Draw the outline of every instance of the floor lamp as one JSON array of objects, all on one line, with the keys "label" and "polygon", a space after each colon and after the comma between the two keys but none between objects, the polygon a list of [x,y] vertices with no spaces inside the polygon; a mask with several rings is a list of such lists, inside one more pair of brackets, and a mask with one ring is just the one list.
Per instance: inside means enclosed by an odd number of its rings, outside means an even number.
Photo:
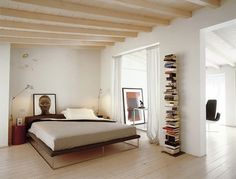
[{"label": "floor lamp", "polygon": [[33,90],[34,89],[32,85],[27,84],[25,88],[18,92],[16,95],[11,98],[11,107],[10,105],[11,113],[9,123],[9,142],[8,140],[9,145],[12,145],[12,125],[14,125],[13,118],[13,103],[16,98],[25,91],[29,89]]},{"label": "floor lamp", "polygon": [[97,115],[98,117],[102,117],[102,115],[100,115],[100,99],[103,92],[103,91],[100,87],[98,95],[98,100],[97,111]]},{"label": "floor lamp", "polygon": [[25,88],[20,91],[14,96],[12,97],[11,102],[11,113],[10,117],[13,122],[13,103],[15,99],[25,91],[29,89],[32,90],[34,89],[32,85],[27,84]]}]

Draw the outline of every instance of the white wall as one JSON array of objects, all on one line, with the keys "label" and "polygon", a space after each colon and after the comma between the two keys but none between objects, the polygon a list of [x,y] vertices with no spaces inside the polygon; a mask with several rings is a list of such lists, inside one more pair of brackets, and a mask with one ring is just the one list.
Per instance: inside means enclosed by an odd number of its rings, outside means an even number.
[{"label": "white wall", "polygon": [[[229,0],[227,1],[222,1],[222,6],[216,9],[204,8],[194,13],[192,18],[175,20],[168,26],[154,28],[151,33],[140,33],[138,38],[129,38],[123,43],[118,43],[113,47],[106,48],[102,53],[101,72],[101,88],[106,89],[111,89],[112,75],[112,56],[122,52],[130,50],[147,45],[153,44],[159,42],[160,46],[161,59],[163,59],[164,55],[171,53],[175,53],[178,57],[179,61],[179,68],[181,109],[181,115],[182,119],[181,130],[182,150],[188,153],[198,156],[202,156],[206,154],[205,139],[205,132],[204,128],[205,122],[205,84],[205,65],[203,61],[200,61],[200,50],[200,29],[236,18],[236,12],[235,14],[236,5],[235,0]],[[107,97],[103,101],[103,110],[110,114],[111,112],[111,97]],[[163,116],[164,109],[162,102],[161,112],[162,110],[161,125],[163,125],[164,114]],[[161,92],[163,92],[163,78],[161,84],[162,89]],[[160,73],[164,73],[162,68]],[[164,137],[162,134],[162,144]],[[163,67],[163,62],[162,61],[161,67]]]},{"label": "white wall", "polygon": [[[12,96],[16,95],[20,91],[28,84],[35,86],[33,91],[28,90],[21,94],[14,100],[13,109],[14,117],[29,115],[32,115],[33,109],[33,100],[32,93],[55,93],[57,100],[57,113],[68,107],[90,107],[97,110],[97,98],[100,86],[100,50],[81,50],[61,48],[44,48],[37,48],[25,49],[15,48],[11,50],[11,80],[10,87]],[[28,54],[27,58],[22,57],[23,54]]]},{"label": "white wall", "polygon": [[8,146],[8,131],[9,111],[9,89],[10,61],[10,44],[8,44],[0,43],[0,102],[1,100],[0,107],[0,147],[7,146]]},{"label": "white wall", "polygon": [[235,77],[236,70],[235,68],[228,66],[223,66],[219,69],[211,68],[207,68],[206,73],[209,74],[224,74],[225,76],[225,125],[232,126],[236,126],[236,75]]}]

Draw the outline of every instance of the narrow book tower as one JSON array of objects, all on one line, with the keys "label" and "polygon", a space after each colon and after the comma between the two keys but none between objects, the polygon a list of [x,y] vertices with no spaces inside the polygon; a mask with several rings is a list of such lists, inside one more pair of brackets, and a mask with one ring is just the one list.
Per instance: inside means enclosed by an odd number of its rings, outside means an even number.
[{"label": "narrow book tower", "polygon": [[180,124],[178,100],[177,77],[177,69],[176,56],[173,54],[169,54],[171,55],[166,55],[164,59],[164,68],[166,80],[164,96],[165,100],[166,115],[165,118],[165,125],[163,128],[165,132],[165,139],[164,152],[165,152],[172,155],[178,155],[180,152]]}]

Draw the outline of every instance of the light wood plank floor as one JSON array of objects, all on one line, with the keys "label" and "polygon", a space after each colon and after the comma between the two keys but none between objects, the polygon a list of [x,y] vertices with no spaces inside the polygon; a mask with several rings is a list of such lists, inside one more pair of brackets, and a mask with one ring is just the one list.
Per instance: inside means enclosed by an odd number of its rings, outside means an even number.
[{"label": "light wood plank floor", "polygon": [[70,179],[85,178],[100,178],[119,179],[142,178],[148,179],[167,178],[195,179],[213,178],[232,179],[236,178],[236,128],[228,128],[221,127],[219,132],[208,132],[207,139],[207,148],[208,156],[200,158],[185,154],[175,158],[162,153],[161,152],[161,148],[155,145],[150,145],[144,135],[142,138],[140,148],[103,157],[55,170],[52,170],[32,147],[30,144],[27,144],[0,149],[0,179],[15,178],[32,178],[39,179],[53,178],[57,179],[64,178]]}]

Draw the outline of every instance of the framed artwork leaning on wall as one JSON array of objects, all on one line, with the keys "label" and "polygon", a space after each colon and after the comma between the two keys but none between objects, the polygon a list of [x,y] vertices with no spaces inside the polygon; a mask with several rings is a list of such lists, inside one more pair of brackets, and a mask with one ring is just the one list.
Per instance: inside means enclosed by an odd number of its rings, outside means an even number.
[{"label": "framed artwork leaning on wall", "polygon": [[122,88],[123,99],[124,117],[124,123],[129,125],[134,124],[141,124],[145,123],[145,114],[144,112],[139,110],[134,112],[134,108],[138,108],[142,106],[140,105],[143,104],[143,92],[142,88]]},{"label": "framed artwork leaning on wall", "polygon": [[33,115],[43,115],[52,114],[56,114],[56,94],[33,94]]}]

